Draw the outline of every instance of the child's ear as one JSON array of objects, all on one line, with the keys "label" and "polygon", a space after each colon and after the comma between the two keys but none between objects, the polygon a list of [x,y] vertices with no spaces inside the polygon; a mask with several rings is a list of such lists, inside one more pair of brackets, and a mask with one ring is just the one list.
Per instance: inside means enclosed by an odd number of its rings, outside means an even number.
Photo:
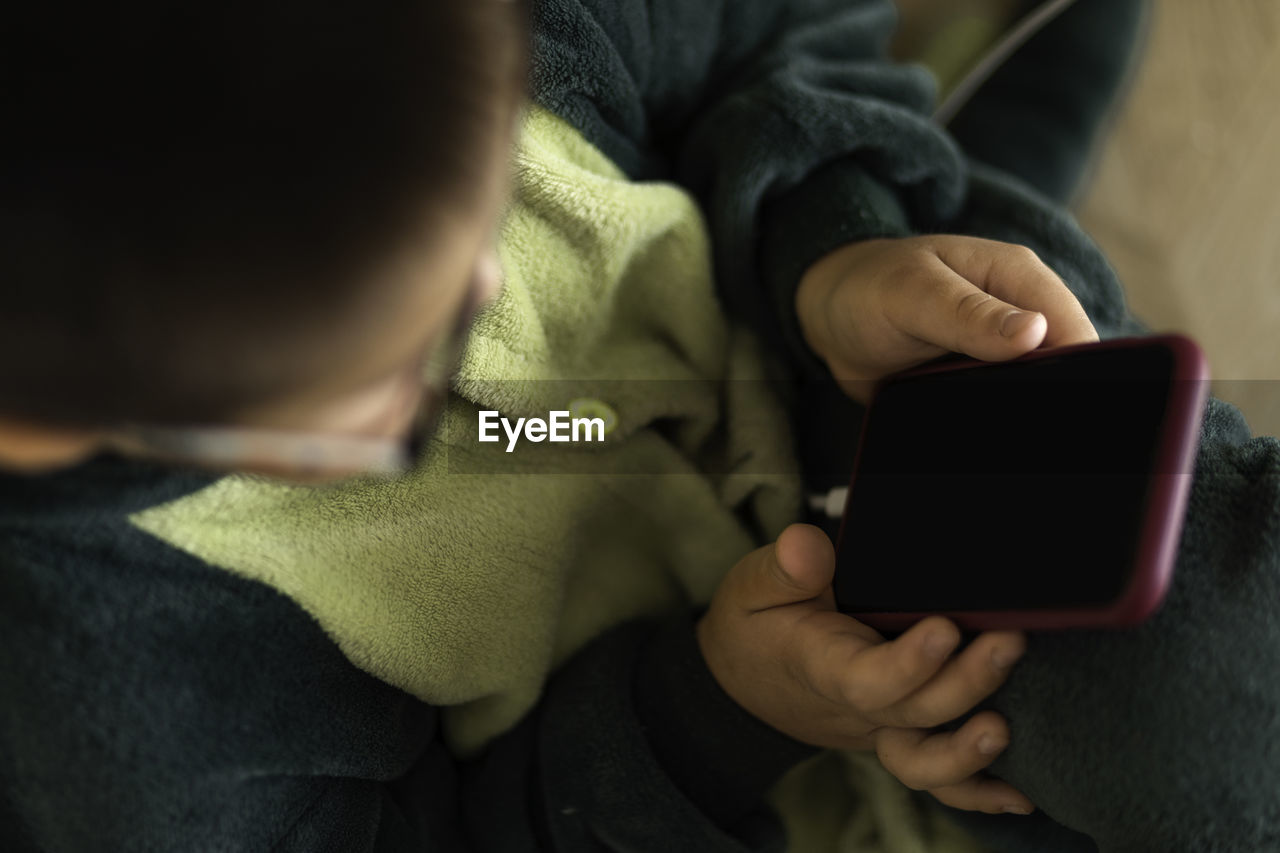
[{"label": "child's ear", "polygon": [[105,444],[105,434],[94,430],[51,426],[0,416],[0,469],[14,470],[26,473],[36,473],[70,466],[90,456]]}]

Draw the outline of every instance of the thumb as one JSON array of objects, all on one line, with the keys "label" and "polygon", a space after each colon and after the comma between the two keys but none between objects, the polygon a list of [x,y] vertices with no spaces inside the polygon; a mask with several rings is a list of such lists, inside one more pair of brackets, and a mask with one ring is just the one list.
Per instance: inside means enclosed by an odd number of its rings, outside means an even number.
[{"label": "thumb", "polygon": [[926,342],[985,361],[1001,361],[1021,355],[1037,347],[1047,335],[1047,319],[1043,313],[1034,309],[1020,307],[986,291],[953,269],[938,257],[928,266],[928,275],[917,278],[898,295],[899,327],[904,331]]},{"label": "thumb", "polygon": [[829,589],[834,572],[835,556],[831,541],[821,529],[808,524],[793,524],[783,531],[774,545],[761,548],[749,557],[740,590],[739,605],[753,612],[819,598]]}]

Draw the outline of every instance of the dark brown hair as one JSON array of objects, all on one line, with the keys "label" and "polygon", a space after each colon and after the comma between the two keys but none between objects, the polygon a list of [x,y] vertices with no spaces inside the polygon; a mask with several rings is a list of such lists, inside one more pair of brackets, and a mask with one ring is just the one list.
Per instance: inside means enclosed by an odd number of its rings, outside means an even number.
[{"label": "dark brown hair", "polygon": [[280,392],[298,377],[286,350],[338,316],[362,287],[362,274],[399,243],[427,209],[464,209],[477,203],[495,133],[506,133],[523,89],[527,13],[522,4],[498,0],[287,2],[228,0],[195,4],[138,0],[120,3],[23,3],[8,19],[0,48],[6,130],[0,146],[0,413],[66,423],[107,423],[125,419],[170,422],[215,420]]}]

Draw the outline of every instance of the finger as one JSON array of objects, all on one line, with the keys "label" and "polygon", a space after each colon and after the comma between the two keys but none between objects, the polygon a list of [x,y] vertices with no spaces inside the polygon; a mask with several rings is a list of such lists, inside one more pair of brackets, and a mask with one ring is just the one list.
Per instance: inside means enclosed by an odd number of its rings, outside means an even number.
[{"label": "finger", "polygon": [[861,649],[831,676],[837,680],[836,691],[845,703],[861,714],[869,715],[898,703],[933,678],[960,641],[959,631],[948,619],[935,616],[923,620],[894,640]]},{"label": "finger", "polygon": [[918,728],[886,727],[876,730],[874,740],[876,752],[883,766],[907,786],[916,790],[926,790],[957,785],[987,767],[1009,743],[1008,725],[998,713],[987,711],[974,716],[955,732],[934,732]]},{"label": "finger", "polygon": [[1046,335],[1047,319],[1039,313],[1026,311],[987,292],[946,264],[934,253],[923,258],[917,271],[902,282],[887,299],[885,310],[890,323],[902,331],[927,343],[987,361],[1007,360],[1024,354],[1039,345]]},{"label": "finger", "polygon": [[931,789],[929,793],[944,804],[958,809],[996,814],[1003,813],[1026,815],[1035,810],[1035,805],[1026,795],[1004,781],[989,776],[977,775],[956,785]]},{"label": "finger", "polygon": [[830,587],[835,565],[834,549],[828,536],[820,528],[804,524],[793,524],[782,533],[774,544],[758,549],[738,564],[726,579],[727,593],[736,606],[751,613],[822,597]]},{"label": "finger", "polygon": [[1024,653],[1026,646],[1025,635],[1014,631],[990,631],[982,634],[971,642],[962,652],[955,656],[931,679],[917,690],[897,703],[880,711],[875,717],[883,725],[925,728],[939,726],[962,715],[993,693],[1006,681],[1013,665]]},{"label": "finger", "polygon": [[878,632],[832,607],[828,609],[811,609],[794,620],[790,627],[792,638],[798,643],[797,652],[789,669],[791,676],[804,684],[813,693],[824,698],[830,703],[832,712],[848,715],[853,707],[851,698],[856,692],[850,674],[854,662],[868,648],[886,642]]},{"label": "finger", "polygon": [[1034,251],[1024,246],[974,238],[949,238],[945,235],[933,244],[941,261],[980,289],[1005,302],[1022,309],[1041,313],[1047,321],[1047,329],[1040,346],[1051,347],[1098,341],[1098,335],[1079,301],[1062,280]]}]

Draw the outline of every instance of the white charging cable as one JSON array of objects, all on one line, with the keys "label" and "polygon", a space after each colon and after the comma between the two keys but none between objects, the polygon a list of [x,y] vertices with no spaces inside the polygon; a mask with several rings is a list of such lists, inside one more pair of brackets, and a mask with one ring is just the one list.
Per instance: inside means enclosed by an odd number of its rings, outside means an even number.
[{"label": "white charging cable", "polygon": [[849,490],[847,486],[834,487],[825,493],[812,494],[808,496],[808,506],[815,512],[822,513],[831,518],[840,518],[843,514],[845,504],[847,500]]}]

